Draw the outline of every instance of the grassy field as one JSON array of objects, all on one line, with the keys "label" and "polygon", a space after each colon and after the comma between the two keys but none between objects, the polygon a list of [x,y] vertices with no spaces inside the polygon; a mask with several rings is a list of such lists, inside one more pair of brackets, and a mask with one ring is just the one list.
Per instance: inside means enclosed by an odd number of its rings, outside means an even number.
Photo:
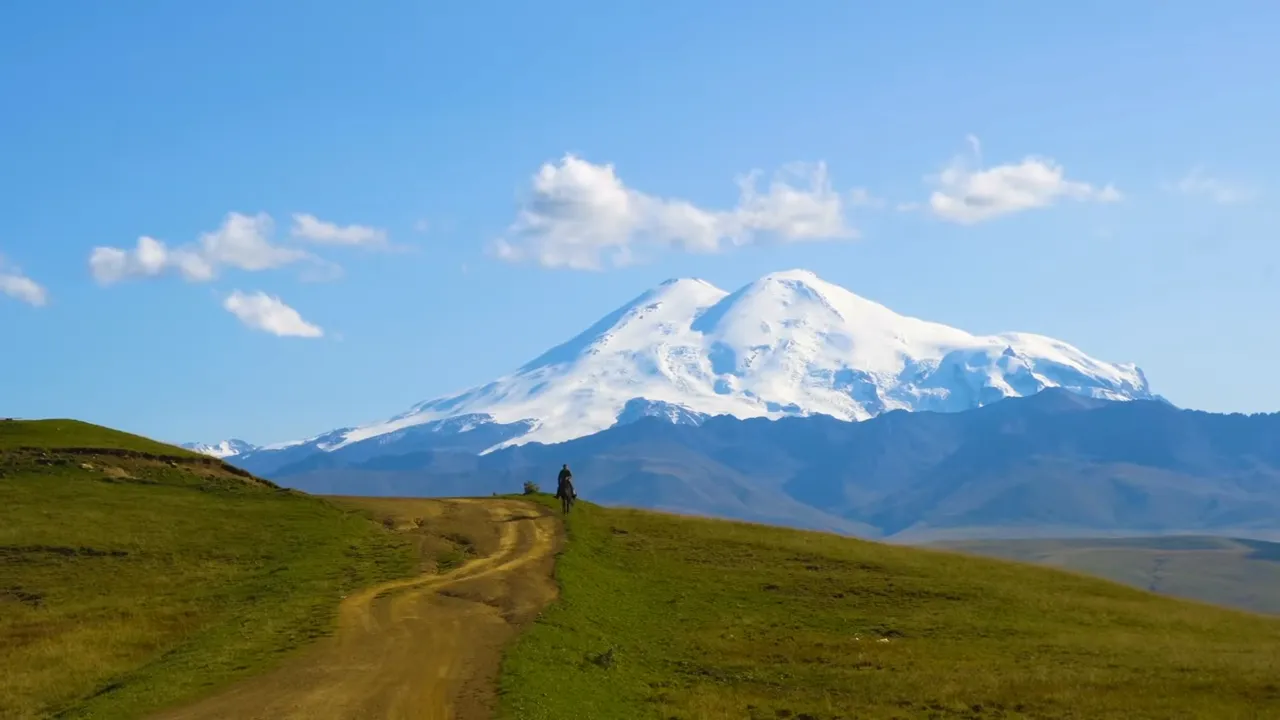
[{"label": "grassy field", "polygon": [[1095,575],[1155,592],[1268,614],[1280,614],[1280,543],[1212,537],[1171,537],[1079,539],[976,540],[939,543],[938,546],[966,552],[1046,565]]},{"label": "grassy field", "polygon": [[502,679],[503,717],[521,720],[569,718],[669,719],[1000,718],[1280,718],[1280,621],[1167,598],[1092,578],[1010,562],[763,527],[600,508],[580,502],[569,522],[569,543],[557,566],[562,597],[517,643],[506,659]]},{"label": "grassy field", "polygon": [[263,669],[308,640],[328,632],[340,597],[353,588],[413,572],[416,561],[412,540],[387,530],[367,511],[359,512],[247,478],[214,460],[145,439],[73,421],[0,422],[0,718],[132,718]]}]

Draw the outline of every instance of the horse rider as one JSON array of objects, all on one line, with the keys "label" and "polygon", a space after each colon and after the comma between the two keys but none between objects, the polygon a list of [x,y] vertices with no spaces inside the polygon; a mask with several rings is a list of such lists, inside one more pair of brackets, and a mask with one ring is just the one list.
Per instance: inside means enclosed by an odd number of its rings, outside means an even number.
[{"label": "horse rider", "polygon": [[562,499],[572,499],[577,496],[572,483],[572,473],[566,464],[564,464],[558,475],[558,481],[556,497]]}]

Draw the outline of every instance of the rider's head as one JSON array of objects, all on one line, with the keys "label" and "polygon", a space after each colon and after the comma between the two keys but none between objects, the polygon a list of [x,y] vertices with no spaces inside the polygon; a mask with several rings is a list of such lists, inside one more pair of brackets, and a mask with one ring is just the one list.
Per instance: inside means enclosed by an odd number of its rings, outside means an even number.
[{"label": "rider's head", "polygon": [[563,469],[568,469],[568,467],[567,463],[563,465]]}]

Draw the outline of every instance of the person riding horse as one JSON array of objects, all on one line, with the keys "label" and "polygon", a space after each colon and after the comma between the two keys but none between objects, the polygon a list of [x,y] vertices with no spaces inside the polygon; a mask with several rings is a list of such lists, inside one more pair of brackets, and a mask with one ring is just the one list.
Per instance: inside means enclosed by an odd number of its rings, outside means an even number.
[{"label": "person riding horse", "polygon": [[563,512],[568,513],[574,499],[576,499],[576,493],[572,483],[572,474],[567,465],[568,464],[564,464],[558,476],[558,484],[555,498],[561,499]]}]

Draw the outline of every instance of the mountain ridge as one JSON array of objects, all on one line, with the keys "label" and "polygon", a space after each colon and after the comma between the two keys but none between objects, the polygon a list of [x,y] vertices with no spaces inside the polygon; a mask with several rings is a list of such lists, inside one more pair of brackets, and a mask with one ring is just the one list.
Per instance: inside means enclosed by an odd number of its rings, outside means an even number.
[{"label": "mountain ridge", "polygon": [[1182,410],[1159,400],[1118,401],[1089,398],[1058,388],[957,413],[897,410],[857,423],[824,416],[760,418],[709,417],[698,424],[675,424],[653,415],[561,444],[526,443],[481,455],[474,450],[492,438],[478,438],[469,449],[459,445],[465,434],[414,452],[353,456],[360,444],[331,453],[310,455],[267,473],[242,460],[243,466],[282,484],[315,493],[408,496],[480,495],[511,491],[528,481],[550,486],[561,463],[570,463],[581,495],[597,502],[762,522],[906,542],[941,537],[1057,537],[1110,535],[1223,534],[1266,539],[1280,535],[1280,413],[1245,415]]}]

